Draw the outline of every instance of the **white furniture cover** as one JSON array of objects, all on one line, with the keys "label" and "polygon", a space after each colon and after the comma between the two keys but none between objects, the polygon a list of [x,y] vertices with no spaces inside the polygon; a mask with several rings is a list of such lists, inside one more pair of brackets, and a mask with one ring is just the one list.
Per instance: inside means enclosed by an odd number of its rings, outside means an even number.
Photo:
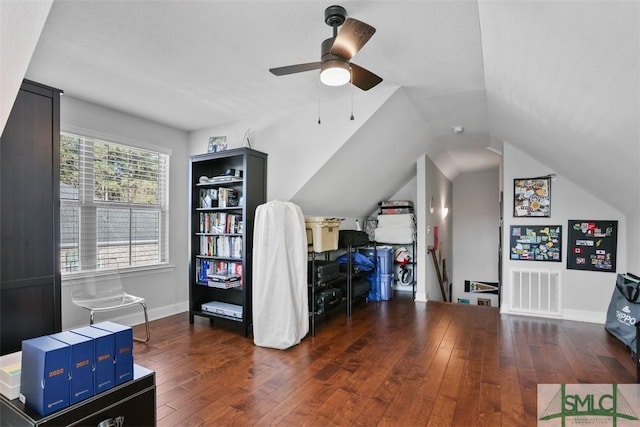
[{"label": "white furniture cover", "polygon": [[253,306],[253,335],[255,345],[279,349],[286,349],[299,343],[309,331],[307,273],[307,243],[304,217],[300,208],[291,202],[271,201],[256,207],[253,248],[252,298]]}]

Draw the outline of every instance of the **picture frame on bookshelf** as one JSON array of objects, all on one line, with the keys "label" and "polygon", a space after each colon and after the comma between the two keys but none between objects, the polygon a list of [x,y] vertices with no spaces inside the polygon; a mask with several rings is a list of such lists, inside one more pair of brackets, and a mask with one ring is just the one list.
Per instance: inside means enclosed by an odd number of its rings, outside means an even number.
[{"label": "picture frame on bookshelf", "polygon": [[224,151],[228,148],[227,147],[226,136],[218,136],[214,137],[210,137],[209,139],[208,148],[208,153],[212,153]]}]

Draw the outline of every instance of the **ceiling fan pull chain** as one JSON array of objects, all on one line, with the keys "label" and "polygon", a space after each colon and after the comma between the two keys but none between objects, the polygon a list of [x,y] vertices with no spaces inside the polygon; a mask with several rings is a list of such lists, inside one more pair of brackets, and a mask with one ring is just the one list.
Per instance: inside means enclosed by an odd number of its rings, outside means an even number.
[{"label": "ceiling fan pull chain", "polygon": [[351,67],[350,68],[350,72],[351,90],[351,113],[350,120],[353,121],[354,119],[353,108],[354,104],[353,91],[354,93],[353,76],[353,71]]},{"label": "ceiling fan pull chain", "polygon": [[320,126],[321,122],[321,88],[320,79],[318,79],[318,120],[317,122]]}]

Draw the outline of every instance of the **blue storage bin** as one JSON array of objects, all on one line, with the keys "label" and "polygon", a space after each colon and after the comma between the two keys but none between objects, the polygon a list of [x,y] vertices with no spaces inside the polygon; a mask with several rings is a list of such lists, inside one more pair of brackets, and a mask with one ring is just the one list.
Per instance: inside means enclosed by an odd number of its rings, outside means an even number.
[{"label": "blue storage bin", "polygon": [[392,299],[393,295],[393,290],[394,274],[380,274],[380,299],[384,301]]},{"label": "blue storage bin", "polygon": [[389,246],[379,246],[375,247],[371,246],[372,247],[367,247],[359,248],[358,251],[362,254],[374,260],[374,252],[377,256],[376,268],[380,275],[381,274],[393,274],[393,256],[394,252],[393,247]]},{"label": "blue storage bin", "polygon": [[367,274],[367,279],[370,283],[370,287],[369,292],[367,298],[368,301],[375,301],[373,302],[381,301],[380,275],[376,271],[372,271]]}]

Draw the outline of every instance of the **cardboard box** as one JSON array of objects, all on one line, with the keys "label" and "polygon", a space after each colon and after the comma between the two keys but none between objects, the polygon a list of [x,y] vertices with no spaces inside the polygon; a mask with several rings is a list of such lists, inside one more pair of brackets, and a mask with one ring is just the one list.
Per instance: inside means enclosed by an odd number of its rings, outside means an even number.
[{"label": "cardboard box", "polygon": [[94,371],[94,394],[98,394],[114,387],[115,385],[115,366],[114,361],[115,341],[115,337],[113,333],[100,329],[89,326],[70,330],[71,332],[88,337],[93,339],[94,347],[94,357],[93,361]]},{"label": "cardboard box", "polygon": [[71,350],[70,346],[47,336],[22,341],[21,380],[20,387],[21,399],[25,405],[41,415],[47,415],[69,406],[70,398],[69,376],[70,366],[69,366]]},{"label": "cardboard box", "polygon": [[92,326],[115,334],[115,348],[114,352],[115,358],[115,376],[116,386],[133,379],[133,331],[131,327],[125,326],[112,322],[101,322]]},{"label": "cardboard box", "polygon": [[71,347],[70,364],[70,373],[71,377],[70,386],[70,404],[74,404],[94,395],[94,374],[93,370],[94,350],[93,339],[67,331],[48,336],[69,345]]}]

